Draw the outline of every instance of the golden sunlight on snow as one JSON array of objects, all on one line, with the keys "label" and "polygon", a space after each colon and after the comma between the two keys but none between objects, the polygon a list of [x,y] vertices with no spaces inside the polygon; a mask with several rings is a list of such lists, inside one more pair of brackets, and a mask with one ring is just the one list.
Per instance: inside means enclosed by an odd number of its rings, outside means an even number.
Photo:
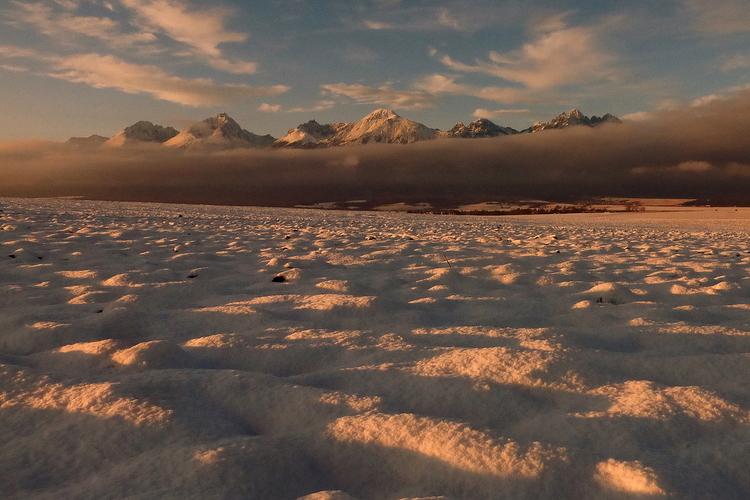
[{"label": "golden sunlight on snow", "polygon": [[707,499],[738,500],[750,497],[750,213],[719,210],[513,217],[471,217],[252,208],[0,199],[0,352],[0,487],[8,498],[250,498],[264,500],[540,499],[559,500]]}]

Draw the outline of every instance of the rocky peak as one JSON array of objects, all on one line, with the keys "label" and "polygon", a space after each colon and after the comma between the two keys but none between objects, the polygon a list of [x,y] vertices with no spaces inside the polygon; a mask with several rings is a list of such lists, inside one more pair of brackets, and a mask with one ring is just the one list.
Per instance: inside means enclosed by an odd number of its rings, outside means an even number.
[{"label": "rocky peak", "polygon": [[619,118],[611,114],[607,113],[601,117],[593,116],[591,118],[591,125],[597,125],[605,123],[622,123]]},{"label": "rocky peak", "polygon": [[620,123],[619,119],[611,114],[607,114],[600,118],[595,116],[591,118],[587,117],[579,109],[572,109],[570,114],[562,113],[551,120],[547,122],[537,122],[528,130],[531,132],[537,132],[542,130],[566,128],[570,126],[576,126],[581,125],[591,127],[603,123]]},{"label": "rocky peak", "polygon": [[517,131],[511,128],[499,126],[485,118],[479,118],[467,126],[459,121],[448,133],[448,137],[463,138],[471,138],[494,137],[504,135],[508,135],[517,133]]},{"label": "rocky peak", "polygon": [[225,113],[219,113],[185,129],[176,136],[165,143],[166,146],[182,148],[216,150],[236,148],[259,147],[271,146],[275,139],[269,135],[261,136],[252,133],[244,129],[233,119]]},{"label": "rocky peak", "polygon": [[146,142],[156,142],[161,143],[165,142],[178,134],[177,130],[171,127],[164,127],[160,125],[155,125],[149,121],[139,121],[134,124],[126,128],[122,131],[125,138],[130,139],[134,139]]},{"label": "rocky peak", "polygon": [[86,137],[72,137],[68,139],[65,143],[69,146],[80,148],[89,148],[96,147],[100,146],[106,142],[109,138],[94,134],[90,136]]},{"label": "rocky peak", "polygon": [[216,115],[205,119],[201,122],[191,127],[191,132],[197,137],[202,137],[208,135],[220,134],[226,137],[241,137],[244,131],[237,122],[225,113],[220,113]]},{"label": "rocky peak", "polygon": [[103,143],[107,146],[118,146],[133,145],[141,143],[164,143],[177,135],[178,131],[171,127],[164,127],[160,125],[155,125],[149,121],[139,121],[134,124],[125,128]]},{"label": "rocky peak", "polygon": [[379,109],[372,112],[361,121],[381,121],[397,119],[401,117],[391,110],[385,109]]}]

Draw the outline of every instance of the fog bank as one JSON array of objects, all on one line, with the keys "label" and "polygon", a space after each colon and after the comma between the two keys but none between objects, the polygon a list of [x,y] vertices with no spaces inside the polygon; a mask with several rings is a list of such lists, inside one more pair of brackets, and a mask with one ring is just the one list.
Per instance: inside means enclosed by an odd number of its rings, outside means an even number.
[{"label": "fog bank", "polygon": [[83,149],[45,141],[19,141],[0,144],[0,196],[81,196],[94,199],[286,206],[324,201],[341,201],[356,198],[390,201],[473,201],[516,196],[564,200],[587,196],[745,197],[750,183],[750,147],[747,124],[750,120],[750,93],[746,92],[701,106],[656,113],[650,120],[603,126],[592,129],[582,127],[490,139],[449,139],[405,145],[367,145],[315,150],[239,150],[198,154],[150,145],[135,147]]}]

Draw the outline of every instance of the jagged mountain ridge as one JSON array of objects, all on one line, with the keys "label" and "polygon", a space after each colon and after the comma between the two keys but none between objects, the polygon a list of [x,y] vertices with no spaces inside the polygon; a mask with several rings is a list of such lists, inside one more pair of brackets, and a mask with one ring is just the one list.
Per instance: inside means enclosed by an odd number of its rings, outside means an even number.
[{"label": "jagged mountain ridge", "polygon": [[66,145],[77,148],[89,148],[98,147],[104,144],[110,138],[95,134],[85,137],[72,137],[65,141]]},{"label": "jagged mountain ridge", "polygon": [[572,126],[587,126],[591,127],[606,123],[621,123],[620,119],[608,113],[601,117],[594,116],[590,118],[586,116],[578,109],[573,109],[569,114],[562,113],[551,120],[547,122],[537,122],[528,129],[525,130],[533,133],[545,130],[566,128]]},{"label": "jagged mountain ridge", "polygon": [[512,128],[499,126],[489,120],[484,118],[480,118],[466,126],[462,122],[458,122],[448,133],[450,137],[461,138],[476,138],[495,137],[505,135],[512,135],[520,132]]},{"label": "jagged mountain ridge", "polygon": [[430,128],[420,123],[406,119],[387,109],[378,109],[357,122],[352,123],[346,122],[321,124],[314,119],[288,130],[287,135],[277,140],[270,135],[258,135],[244,129],[224,112],[196,123],[179,132],[171,127],[165,127],[146,121],[140,121],[124,129],[109,139],[99,136],[68,139],[67,144],[78,147],[119,146],[143,143],[157,143],[169,147],[191,150],[221,150],[239,148],[319,148],[371,143],[408,144],[421,141],[451,138],[487,138],[579,126],[595,126],[605,123],[621,123],[618,118],[610,114],[588,118],[577,109],[559,115],[548,122],[537,122],[531,127],[520,132],[512,128],[500,126],[485,118],[480,118],[465,126],[461,121],[448,131]]},{"label": "jagged mountain ridge", "polygon": [[378,109],[357,122],[353,123],[342,123],[322,125],[312,120],[288,131],[287,135],[274,143],[274,147],[323,147],[373,143],[404,144],[447,137],[447,133],[436,129],[431,129],[420,123],[406,119],[387,109]]},{"label": "jagged mountain ridge", "polygon": [[120,131],[103,144],[107,146],[122,146],[147,142],[164,143],[178,134],[177,130],[171,127],[164,127],[160,125],[155,125],[149,121],[140,121]]},{"label": "jagged mountain ridge", "polygon": [[276,140],[273,144],[274,147],[296,147],[300,148],[311,147],[317,147],[324,143],[339,133],[352,127],[353,123],[341,123],[320,125],[316,120],[311,120],[293,129],[289,129],[286,136]]},{"label": "jagged mountain ridge", "polygon": [[446,133],[437,129],[429,128],[422,124],[401,117],[392,111],[385,109],[379,109],[371,113],[356,123],[350,128],[345,128],[329,140],[329,145],[334,146],[353,144],[382,143],[390,143],[407,144],[419,141],[436,139],[446,137]]},{"label": "jagged mountain ridge", "polygon": [[218,150],[240,148],[261,148],[272,145],[274,138],[269,135],[262,136],[250,132],[244,129],[233,119],[225,113],[220,113],[214,116],[192,125],[183,130],[164,143],[165,146],[196,150]]}]

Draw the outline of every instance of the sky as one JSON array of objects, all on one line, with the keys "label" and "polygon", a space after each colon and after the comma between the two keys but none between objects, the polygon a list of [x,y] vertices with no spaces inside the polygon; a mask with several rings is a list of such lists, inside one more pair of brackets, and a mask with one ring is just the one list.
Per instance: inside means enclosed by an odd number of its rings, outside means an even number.
[{"label": "sky", "polygon": [[322,123],[358,120],[376,108],[391,108],[400,115],[442,130],[483,117],[519,129],[577,107],[590,116],[608,113],[639,121],[656,112],[687,106],[699,106],[727,96],[750,85],[750,2],[739,0],[642,0],[638,2],[565,0],[271,0],[262,2],[173,0],[5,0],[0,3],[0,141],[31,138],[60,141],[72,136],[111,135],[140,119],[181,129],[193,122],[225,111],[249,131],[281,137],[291,128],[312,118]]}]

